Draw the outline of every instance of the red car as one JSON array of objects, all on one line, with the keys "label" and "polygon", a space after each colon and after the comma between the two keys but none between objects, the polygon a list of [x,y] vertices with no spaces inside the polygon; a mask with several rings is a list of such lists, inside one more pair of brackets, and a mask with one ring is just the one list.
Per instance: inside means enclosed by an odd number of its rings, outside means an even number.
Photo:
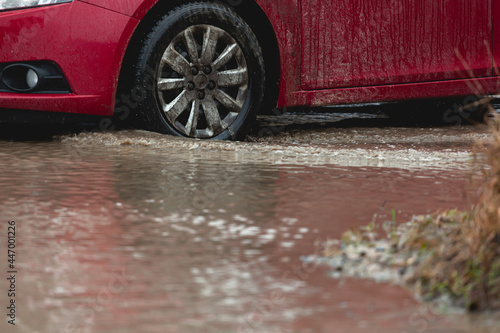
[{"label": "red car", "polygon": [[[162,0],[0,0],[0,113],[5,110],[31,110],[102,115],[131,120],[150,130],[193,138],[238,139],[245,135],[258,112],[276,107],[307,106],[391,101],[477,94],[482,95],[496,93],[499,89],[496,65],[500,56],[500,0],[222,0],[218,1]],[[100,122],[103,128],[114,126],[110,117]]]}]

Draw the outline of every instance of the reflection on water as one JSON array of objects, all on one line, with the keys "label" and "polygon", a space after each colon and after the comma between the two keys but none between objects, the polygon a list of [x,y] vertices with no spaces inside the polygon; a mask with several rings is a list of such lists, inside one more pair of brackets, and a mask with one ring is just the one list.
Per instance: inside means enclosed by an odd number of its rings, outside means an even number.
[{"label": "reflection on water", "polygon": [[[53,142],[23,143],[0,143],[0,211],[2,220],[15,219],[18,223],[19,314],[17,332],[331,332],[333,326],[340,332],[370,331],[375,332],[418,332],[423,323],[439,332],[452,332],[449,327],[465,327],[448,318],[419,319],[415,300],[401,288],[364,281],[335,281],[325,278],[322,268],[301,266],[299,256],[315,252],[315,241],[338,236],[347,228],[374,220],[383,221],[391,218],[391,209],[396,210],[398,220],[403,221],[415,213],[426,213],[449,207],[465,207],[462,190],[468,176],[465,171],[387,169],[383,168],[289,165],[227,161],[205,155],[202,159],[186,159],[182,151],[163,150],[157,147],[86,147],[77,149],[69,143]],[[6,294],[1,292],[0,303],[7,304]],[[4,280],[0,287],[7,290]]]}]

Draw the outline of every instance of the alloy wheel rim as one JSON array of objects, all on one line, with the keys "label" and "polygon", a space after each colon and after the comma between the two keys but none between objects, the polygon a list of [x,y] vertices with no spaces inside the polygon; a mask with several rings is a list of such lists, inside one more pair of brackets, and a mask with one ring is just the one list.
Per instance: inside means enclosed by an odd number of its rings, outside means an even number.
[{"label": "alloy wheel rim", "polygon": [[175,129],[184,135],[195,138],[210,138],[218,135],[230,128],[242,110],[248,93],[248,67],[241,48],[231,35],[222,29],[211,25],[195,25],[189,27],[177,35],[168,46],[161,58],[157,76],[157,94],[166,119]]}]

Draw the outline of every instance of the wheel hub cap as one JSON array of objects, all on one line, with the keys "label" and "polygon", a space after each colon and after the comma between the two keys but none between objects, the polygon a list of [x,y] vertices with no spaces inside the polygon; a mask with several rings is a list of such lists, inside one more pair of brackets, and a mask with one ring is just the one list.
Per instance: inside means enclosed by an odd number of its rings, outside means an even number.
[{"label": "wheel hub cap", "polygon": [[195,79],[194,81],[198,89],[205,89],[209,81],[206,75],[202,74],[199,74]]}]

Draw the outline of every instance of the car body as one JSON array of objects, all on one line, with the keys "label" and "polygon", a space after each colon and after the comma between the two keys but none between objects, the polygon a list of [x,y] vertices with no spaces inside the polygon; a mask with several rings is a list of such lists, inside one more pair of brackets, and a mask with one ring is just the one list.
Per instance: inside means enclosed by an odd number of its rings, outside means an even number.
[{"label": "car body", "polygon": [[[438,97],[495,94],[500,88],[497,64],[500,60],[500,24],[493,24],[500,20],[500,0],[341,0],[333,2],[329,0],[226,0],[219,2],[244,21],[252,31],[261,47],[265,70],[265,84],[260,108],[307,106],[395,101]],[[2,110],[30,110],[110,116],[120,114],[125,118],[142,102],[141,90],[127,85],[134,80],[139,46],[161,20],[179,6],[184,6],[190,1],[164,0],[70,0],[64,3],[0,11],[0,72],[0,118]],[[16,76],[25,76],[31,67],[40,76],[37,89],[31,90],[23,85],[17,86]],[[161,132],[190,136],[175,128],[166,130],[152,128]],[[202,137],[219,138],[212,131]],[[190,80],[207,79],[196,76]]]}]

